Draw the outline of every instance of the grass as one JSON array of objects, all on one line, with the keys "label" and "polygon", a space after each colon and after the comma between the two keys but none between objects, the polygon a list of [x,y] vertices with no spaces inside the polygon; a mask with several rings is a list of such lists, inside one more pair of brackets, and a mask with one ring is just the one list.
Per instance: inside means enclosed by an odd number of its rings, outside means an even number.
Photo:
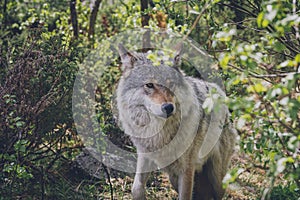
[{"label": "grass", "polygon": [[[266,170],[262,169],[263,168],[253,166],[253,162],[250,158],[243,154],[238,154],[233,157],[231,169],[236,168],[242,168],[247,169],[240,173],[234,183],[230,184],[226,190],[226,194],[222,200],[250,200],[261,199],[264,189],[269,187],[269,181]],[[177,194],[175,190],[173,190],[168,178],[167,174],[159,172],[153,172],[147,184],[147,195],[148,199],[171,199],[177,199]],[[112,178],[112,182],[114,193],[114,199],[131,199],[131,195],[130,192],[133,181],[133,177],[126,176],[123,178]],[[287,183],[278,179],[274,188],[271,194],[271,199],[288,199],[292,200],[299,199],[300,195],[295,191],[290,191],[287,186]],[[101,194],[104,195],[98,198],[102,199],[111,199],[108,191]]]}]

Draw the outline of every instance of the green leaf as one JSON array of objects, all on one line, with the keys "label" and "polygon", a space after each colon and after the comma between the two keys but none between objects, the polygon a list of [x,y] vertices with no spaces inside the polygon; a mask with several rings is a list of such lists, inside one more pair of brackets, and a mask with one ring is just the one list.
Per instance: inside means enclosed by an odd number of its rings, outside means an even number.
[{"label": "green leaf", "polygon": [[262,27],[265,28],[269,25],[269,21],[265,19],[263,19],[262,23]]},{"label": "green leaf", "polygon": [[205,109],[209,114],[211,112],[213,108],[214,102],[212,97],[207,97],[204,102],[202,106],[204,110]]},{"label": "green leaf", "polygon": [[231,56],[228,54],[224,54],[220,55],[220,64],[223,69],[227,69],[228,68],[228,64],[231,59]]},{"label": "green leaf", "polygon": [[240,117],[237,122],[237,129],[241,130],[245,125],[246,121],[245,118],[241,117]]},{"label": "green leaf", "polygon": [[19,128],[22,127],[25,123],[22,121],[17,121],[15,125],[17,125],[15,126]]},{"label": "green leaf", "polygon": [[296,61],[294,62],[300,63],[300,54],[298,54],[296,55],[294,60]]},{"label": "green leaf", "polygon": [[247,92],[252,93],[258,93],[265,92],[268,90],[260,83],[256,83],[258,84],[248,86],[247,88]]},{"label": "green leaf", "polygon": [[258,14],[257,19],[257,23],[258,27],[262,27],[262,23],[264,16],[264,12],[262,12]]}]

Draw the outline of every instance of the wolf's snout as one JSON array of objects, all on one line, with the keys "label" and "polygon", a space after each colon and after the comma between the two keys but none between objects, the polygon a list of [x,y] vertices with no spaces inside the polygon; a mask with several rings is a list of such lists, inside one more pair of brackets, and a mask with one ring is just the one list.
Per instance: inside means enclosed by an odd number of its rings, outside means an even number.
[{"label": "wolf's snout", "polygon": [[174,109],[174,108],[173,104],[169,103],[165,103],[161,106],[161,110],[168,115],[166,116],[168,117],[173,113]]}]

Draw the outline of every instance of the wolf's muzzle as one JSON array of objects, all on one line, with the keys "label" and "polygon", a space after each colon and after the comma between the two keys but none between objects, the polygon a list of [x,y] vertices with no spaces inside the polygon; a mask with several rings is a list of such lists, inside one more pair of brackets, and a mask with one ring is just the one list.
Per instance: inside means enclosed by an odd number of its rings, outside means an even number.
[{"label": "wolf's muzzle", "polygon": [[162,104],[161,109],[165,114],[166,112],[167,117],[171,116],[174,110],[174,105],[170,103],[165,103],[163,104]]}]

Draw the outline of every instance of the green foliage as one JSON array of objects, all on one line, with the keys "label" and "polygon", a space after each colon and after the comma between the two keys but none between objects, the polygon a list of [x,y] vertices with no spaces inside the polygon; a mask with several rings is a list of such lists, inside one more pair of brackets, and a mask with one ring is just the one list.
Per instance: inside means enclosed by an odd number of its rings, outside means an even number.
[{"label": "green foliage", "polygon": [[27,4],[22,1],[5,1],[0,4],[7,3],[4,15],[0,16],[1,26],[0,69],[0,135],[1,139],[0,146],[0,191],[0,195],[9,199],[14,199],[19,195],[25,196],[29,194],[39,196],[43,195],[44,189],[42,185],[29,183],[40,182],[40,174],[48,173],[58,160],[64,158],[70,158],[76,151],[75,147],[71,152],[71,146],[79,145],[75,135],[72,122],[71,102],[72,88],[77,70],[77,63],[84,51],[73,42],[68,34],[62,32],[70,27],[56,29],[55,24],[68,14],[62,12],[65,8],[64,3],[51,7],[51,1],[35,1]]},{"label": "green foliage", "polygon": [[295,40],[292,44],[290,41],[297,38],[297,33],[293,31],[299,24],[300,16],[293,11],[293,7],[299,9],[299,5],[284,1],[268,1],[256,6],[262,11],[255,13],[251,13],[243,12],[250,16],[254,14],[258,19],[244,26],[256,31],[251,40],[246,37],[252,35],[251,30],[247,29],[237,30],[235,24],[227,27],[220,32],[215,34],[215,43],[214,45],[216,49],[225,47],[230,51],[219,54],[220,65],[227,78],[226,87],[230,88],[231,98],[229,105],[233,111],[233,115],[237,119],[237,127],[242,132],[240,145],[241,149],[251,156],[262,166],[268,169],[270,185],[274,185],[277,176],[284,174],[285,179],[299,187],[299,153],[297,153],[299,145],[299,121],[299,113],[300,103],[299,94],[295,89],[300,76],[296,73],[299,67],[298,56],[299,42]]},{"label": "green foliage", "polygon": [[270,199],[273,200],[290,200],[299,199],[300,197],[299,193],[299,189],[295,189],[294,187],[288,187],[278,186],[274,188],[273,188],[272,192],[270,196]]}]

